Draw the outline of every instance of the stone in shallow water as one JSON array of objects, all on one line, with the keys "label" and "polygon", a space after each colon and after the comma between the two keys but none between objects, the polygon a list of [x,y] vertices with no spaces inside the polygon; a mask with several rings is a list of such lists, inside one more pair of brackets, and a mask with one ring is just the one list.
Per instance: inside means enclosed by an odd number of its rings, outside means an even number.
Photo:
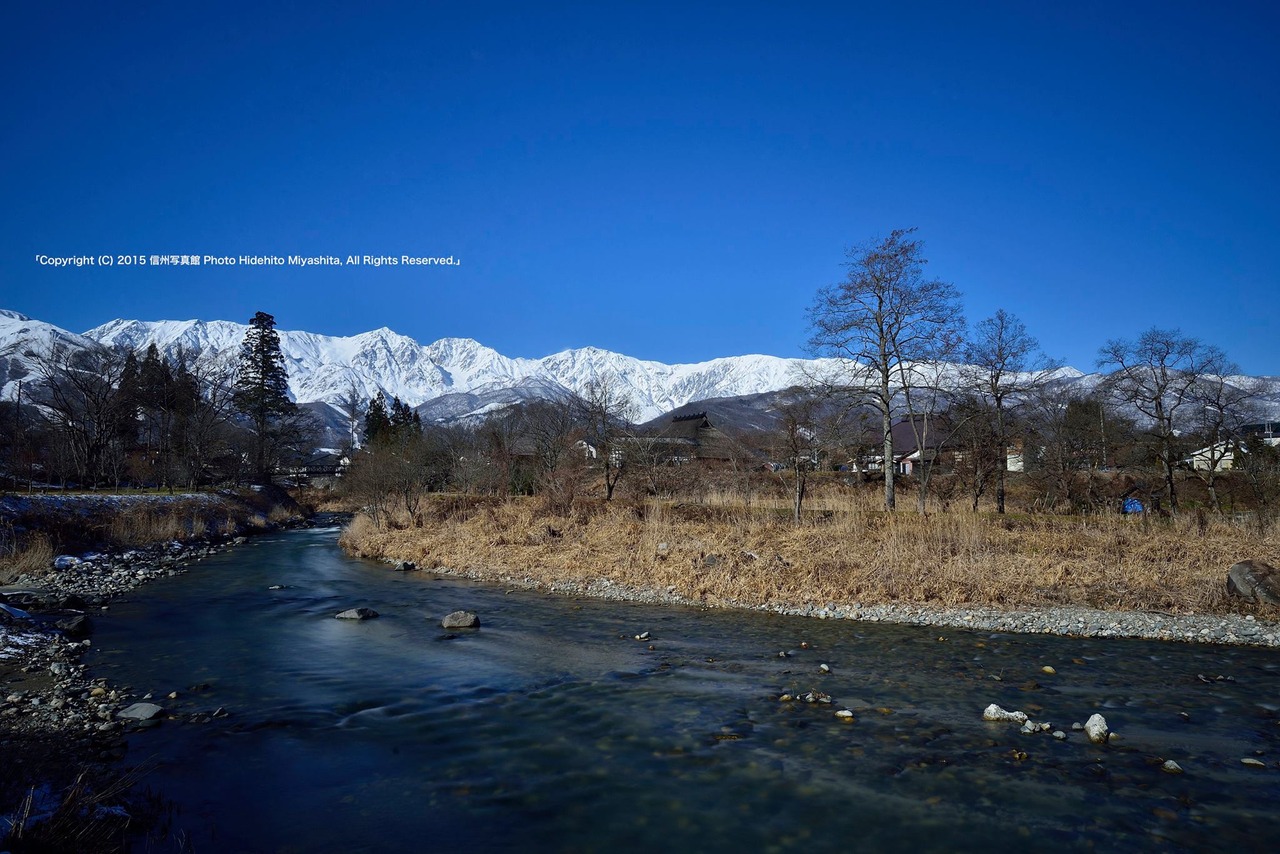
[{"label": "stone in shallow water", "polygon": [[1179,774],[1183,773],[1183,770],[1177,762],[1173,760],[1166,760],[1162,765],[1162,769],[1166,772],[1172,774]]},{"label": "stone in shallow water", "polygon": [[346,610],[335,615],[336,619],[362,620],[375,618],[379,616],[378,612],[372,609],[364,607],[359,607]]},{"label": "stone in shallow water", "polygon": [[481,622],[476,614],[460,610],[446,615],[441,622],[442,627],[449,629],[456,628],[478,628]]},{"label": "stone in shallow water", "polygon": [[163,708],[153,703],[141,702],[132,705],[118,712],[117,716],[123,719],[130,720],[145,721],[153,719],[163,712]]},{"label": "stone in shallow water", "polygon": [[1004,709],[998,705],[994,703],[985,708],[983,715],[983,719],[989,721],[1002,721],[1014,722],[1022,724],[1026,723],[1028,719],[1026,714],[1020,711],[1009,711]]},{"label": "stone in shallow water", "polygon": [[1107,722],[1103,716],[1099,714],[1093,714],[1086,722],[1084,726],[1084,730],[1090,741],[1095,744],[1107,743],[1109,732]]}]

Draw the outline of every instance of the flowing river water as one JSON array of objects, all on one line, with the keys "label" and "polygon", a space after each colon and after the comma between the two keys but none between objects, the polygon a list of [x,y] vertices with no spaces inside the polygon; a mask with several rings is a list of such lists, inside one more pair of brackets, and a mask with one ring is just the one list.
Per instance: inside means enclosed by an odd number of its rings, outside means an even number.
[{"label": "flowing river water", "polygon": [[[175,829],[198,851],[642,851],[677,847],[711,851],[1274,850],[1280,795],[1280,652],[1159,642],[983,633],[580,599],[412,573],[342,555],[332,527],[265,536],[138,590],[100,621],[89,662],[93,671],[184,714],[225,707],[231,714],[202,723],[173,720],[129,736],[129,761],[155,763],[144,784],[174,802]],[[992,701],[1068,732],[1068,739],[1022,734],[1017,724],[983,722],[982,711]],[[1118,738],[1099,747],[1069,727],[1099,711]],[[480,629],[444,631],[439,618],[460,608],[480,615]],[[336,612],[355,606],[373,607],[382,617],[360,622],[333,619]],[[834,705],[779,700],[780,694],[828,693]],[[1176,760],[1184,774],[1162,771],[1165,759]],[[833,712],[848,708],[855,720],[844,724]]]}]

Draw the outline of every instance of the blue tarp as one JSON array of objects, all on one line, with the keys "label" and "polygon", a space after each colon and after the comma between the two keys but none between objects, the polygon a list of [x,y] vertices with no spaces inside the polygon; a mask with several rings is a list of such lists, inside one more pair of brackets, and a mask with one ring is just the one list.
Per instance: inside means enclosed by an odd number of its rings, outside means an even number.
[{"label": "blue tarp", "polygon": [[1122,513],[1127,514],[1144,513],[1144,507],[1141,501],[1135,498],[1128,498],[1123,501]]}]

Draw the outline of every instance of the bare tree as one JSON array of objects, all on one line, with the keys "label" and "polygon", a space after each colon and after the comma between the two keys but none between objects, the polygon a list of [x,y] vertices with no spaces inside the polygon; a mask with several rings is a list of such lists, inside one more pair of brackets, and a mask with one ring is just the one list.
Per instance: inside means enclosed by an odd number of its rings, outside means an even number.
[{"label": "bare tree", "polygon": [[818,426],[820,399],[808,389],[798,387],[791,389],[778,408],[779,424],[777,435],[780,445],[780,454],[792,475],[793,519],[798,526],[802,519],[802,508],[806,493],[809,476],[819,465]]},{"label": "bare tree", "polygon": [[820,290],[809,312],[812,331],[809,346],[814,353],[835,358],[839,369],[817,379],[830,389],[844,389],[873,404],[881,413],[885,507],[891,510],[896,506],[892,425],[901,408],[900,384],[910,376],[910,363],[932,361],[940,357],[940,345],[956,341],[963,324],[958,293],[952,284],[924,276],[923,242],[913,238],[914,229],[893,231],[886,239],[848,252],[846,280]]},{"label": "bare tree", "polygon": [[615,489],[626,470],[625,437],[629,434],[631,423],[635,416],[635,406],[621,382],[614,376],[596,376],[587,382],[579,398],[579,416],[586,431],[585,440],[592,445],[603,468],[606,500],[611,500]]},{"label": "bare tree", "polygon": [[525,432],[536,464],[540,488],[553,512],[564,514],[570,510],[578,488],[585,457],[579,444],[582,431],[575,417],[574,406],[569,401],[539,400],[525,405]]},{"label": "bare tree", "polygon": [[347,452],[353,451],[361,446],[360,427],[364,417],[366,404],[353,377],[339,402],[339,409],[345,417],[348,425]]},{"label": "bare tree", "polygon": [[977,512],[981,497],[985,494],[990,481],[996,478],[998,466],[997,457],[1004,446],[995,438],[998,433],[994,417],[994,411],[988,407],[986,402],[971,393],[955,401],[948,414],[948,418],[957,425],[952,435],[956,446],[955,458],[953,468],[955,485],[964,487],[968,491],[973,512]]},{"label": "bare tree", "polygon": [[1217,487],[1222,471],[1230,465],[1243,437],[1240,429],[1246,421],[1260,415],[1257,405],[1267,386],[1261,379],[1239,376],[1239,367],[1233,363],[1224,362],[1214,370],[1219,371],[1201,376],[1191,392],[1194,396],[1193,414],[1194,434],[1203,447],[1193,453],[1190,460],[1192,469],[1206,485],[1214,510],[1220,514],[1222,509]]},{"label": "bare tree", "polygon": [[60,347],[36,356],[37,383],[32,399],[43,408],[62,444],[60,456],[70,467],[73,477],[93,485],[104,482],[119,482],[124,462],[122,426],[129,416],[126,398],[119,388],[125,365],[124,353],[99,346],[76,350]]},{"label": "bare tree", "polygon": [[1153,454],[1162,467],[1171,510],[1176,512],[1178,505],[1174,471],[1182,457],[1181,435],[1198,405],[1197,388],[1207,375],[1223,375],[1229,363],[1221,350],[1184,334],[1179,330],[1165,330],[1152,327],[1134,341],[1114,339],[1099,350],[1098,366],[1112,371],[1105,381],[1105,388],[1118,400],[1131,406],[1142,415]]},{"label": "bare tree", "polygon": [[996,446],[994,454],[996,488],[995,495],[997,514],[1005,514],[1006,484],[1008,467],[1009,423],[1010,409],[1047,381],[1052,366],[1039,352],[1038,341],[1028,334],[1024,324],[1015,316],[1000,309],[992,317],[979,321],[964,348],[965,373],[964,380],[966,388],[979,404],[990,412],[992,429],[990,437]]}]

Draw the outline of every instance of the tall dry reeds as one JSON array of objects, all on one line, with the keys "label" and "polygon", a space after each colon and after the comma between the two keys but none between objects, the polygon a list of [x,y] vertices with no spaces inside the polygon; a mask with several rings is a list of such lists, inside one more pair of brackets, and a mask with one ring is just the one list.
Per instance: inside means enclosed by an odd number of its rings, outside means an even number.
[{"label": "tall dry reeds", "polygon": [[1246,557],[1280,564],[1280,532],[1275,524],[1190,514],[1172,520],[1114,515],[1056,516],[994,516],[959,510],[921,515],[912,511],[884,512],[863,494],[831,492],[810,503],[802,525],[791,522],[788,505],[756,495],[750,506],[734,505],[723,494],[700,504],[651,501],[601,503],[579,507],[566,517],[540,513],[536,502],[520,499],[478,503],[437,496],[422,514],[426,522],[376,525],[359,515],[342,537],[343,547],[357,555],[415,560],[418,564],[531,579],[543,583],[605,579],[627,586],[666,589],[694,599],[750,604],[852,602],[1025,607],[1072,604],[1111,609],[1212,612],[1241,609],[1223,594],[1227,567]]}]

